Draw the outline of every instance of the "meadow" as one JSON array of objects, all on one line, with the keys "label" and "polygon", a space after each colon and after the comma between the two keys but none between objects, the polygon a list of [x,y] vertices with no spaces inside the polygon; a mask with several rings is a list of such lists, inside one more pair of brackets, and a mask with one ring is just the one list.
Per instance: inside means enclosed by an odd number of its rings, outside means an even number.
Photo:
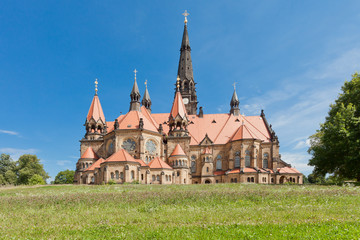
[{"label": "meadow", "polygon": [[133,185],[112,185],[96,186],[54,185],[27,187],[0,187],[0,239],[161,239],[360,239],[360,187],[277,185],[234,184],[170,186],[150,185]]}]

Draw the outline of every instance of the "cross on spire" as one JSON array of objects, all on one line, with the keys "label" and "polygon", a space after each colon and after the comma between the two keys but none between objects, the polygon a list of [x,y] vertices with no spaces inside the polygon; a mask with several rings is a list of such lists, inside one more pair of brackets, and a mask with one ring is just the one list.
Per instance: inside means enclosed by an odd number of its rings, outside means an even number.
[{"label": "cross on spire", "polygon": [[236,89],[236,82],[235,82],[231,85],[233,85],[235,91]]},{"label": "cross on spire", "polygon": [[136,73],[138,72],[135,68],[134,72],[135,76],[135,81],[136,79]]},{"label": "cross on spire", "polygon": [[147,79],[146,79],[144,85],[145,83],[146,90],[147,88]]},{"label": "cross on spire", "polygon": [[187,24],[187,16],[191,15],[187,12],[187,11],[186,9],[184,13],[181,14],[184,15],[185,18],[184,23]]},{"label": "cross on spire", "polygon": [[95,95],[97,95],[98,89],[98,80],[96,77],[94,84],[95,82]]}]

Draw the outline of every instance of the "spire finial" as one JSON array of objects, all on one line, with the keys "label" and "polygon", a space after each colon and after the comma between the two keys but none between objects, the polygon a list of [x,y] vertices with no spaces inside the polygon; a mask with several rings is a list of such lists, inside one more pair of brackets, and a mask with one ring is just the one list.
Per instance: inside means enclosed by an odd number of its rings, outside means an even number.
[{"label": "spire finial", "polygon": [[134,72],[135,76],[135,81],[136,79],[136,73],[138,72],[135,68]]},{"label": "spire finial", "polygon": [[181,15],[184,15],[185,19],[184,22],[186,26],[187,23],[187,16],[191,15],[187,12],[187,10],[185,10],[185,12]]},{"label": "spire finial", "polygon": [[147,88],[147,79],[146,79],[144,85],[145,83],[146,90]]},{"label": "spire finial", "polygon": [[236,89],[236,82],[235,82],[231,85],[233,85],[235,91]]},{"label": "spire finial", "polygon": [[177,79],[176,91],[178,92],[180,87],[180,78],[178,74]]},{"label": "spire finial", "polygon": [[94,84],[95,82],[95,95],[97,95],[98,89],[98,80],[96,77]]}]

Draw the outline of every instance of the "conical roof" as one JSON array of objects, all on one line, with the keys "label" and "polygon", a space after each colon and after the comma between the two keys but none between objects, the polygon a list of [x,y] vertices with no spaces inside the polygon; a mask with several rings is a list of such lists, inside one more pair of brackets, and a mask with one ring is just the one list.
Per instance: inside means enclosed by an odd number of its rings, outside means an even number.
[{"label": "conical roof", "polygon": [[93,98],[90,108],[87,115],[87,121],[90,121],[91,117],[92,118],[96,121],[98,121],[100,118],[105,124],[105,118],[100,102],[98,95],[95,95]]},{"label": "conical roof", "polygon": [[183,36],[180,51],[180,56],[178,68],[178,75],[182,81],[186,79],[190,81],[193,80],[193,71],[191,54],[191,50],[187,28],[187,25],[185,25],[184,28]]},{"label": "conical roof", "polygon": [[140,95],[139,89],[137,83],[136,79],[135,77],[133,87],[131,93],[132,94],[139,94]]},{"label": "conical roof", "polygon": [[149,93],[147,88],[146,86],[145,92],[143,98],[143,102],[144,100],[151,101]]},{"label": "conical roof", "polygon": [[83,159],[99,159],[98,155],[96,154],[92,148],[93,147],[88,147],[87,149],[81,157]]},{"label": "conical roof", "polygon": [[105,162],[129,162],[127,161],[133,162],[137,162],[126,150],[122,149],[120,149],[120,150],[113,154],[108,158],[107,158]]},{"label": "conical roof", "polygon": [[96,169],[94,168],[100,168],[100,164],[105,161],[103,158],[101,158],[99,159],[88,168],[84,171],[91,171]]},{"label": "conical roof", "polygon": [[186,156],[185,152],[183,150],[179,144],[177,144],[171,155],[172,156]]},{"label": "conical roof", "polygon": [[149,163],[149,167],[153,169],[171,169],[173,168],[168,165],[168,164],[161,160],[159,159],[161,158],[157,157],[155,158]]},{"label": "conical roof", "polygon": [[239,102],[239,101],[235,88],[232,96],[231,103],[230,103],[232,106],[240,103]]},{"label": "conical roof", "polygon": [[185,118],[186,116],[186,109],[184,104],[183,101],[181,94],[179,91],[177,91],[175,97],[170,114],[171,115],[169,116],[175,118],[178,114],[181,118]]}]

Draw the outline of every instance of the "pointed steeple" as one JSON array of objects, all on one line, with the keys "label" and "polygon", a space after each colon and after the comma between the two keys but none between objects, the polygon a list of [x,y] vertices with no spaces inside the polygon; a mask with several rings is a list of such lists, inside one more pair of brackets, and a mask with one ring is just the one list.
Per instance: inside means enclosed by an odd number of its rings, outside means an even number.
[{"label": "pointed steeple", "polygon": [[174,136],[174,132],[181,132],[180,136],[181,135],[186,135],[188,122],[187,114],[185,105],[184,104],[182,96],[179,90],[179,84],[180,80],[178,76],[177,81],[177,89],[172,107],[169,117],[169,128],[170,126],[169,134]]},{"label": "pointed steeple", "polygon": [[96,78],[95,85],[95,94],[92,100],[86,119],[84,126],[86,127],[86,133],[85,137],[88,138],[92,134],[91,139],[96,139],[100,137],[100,135],[102,135],[106,134],[106,122],[102,107],[97,93],[98,89],[97,86],[98,82]]},{"label": "pointed steeple", "polygon": [[184,101],[187,111],[187,113],[191,115],[196,114],[197,110],[197,97],[195,88],[195,84],[193,75],[193,71],[191,55],[191,50],[188,33],[187,26],[187,16],[190,14],[185,11],[184,16],[185,16],[183,36],[180,51],[180,56],[178,70],[178,75],[180,78],[180,91]]},{"label": "pointed steeple", "polygon": [[149,93],[147,87],[147,79],[145,82],[145,87],[146,87],[144,95],[142,101],[142,105],[151,112],[151,103],[152,105]]},{"label": "pointed steeple", "polygon": [[240,115],[239,102],[240,104],[236,91],[236,86],[234,82],[234,90],[230,104],[231,107],[230,112],[232,114],[235,116],[236,116]]},{"label": "pointed steeple", "polygon": [[135,74],[133,87],[130,95],[131,99],[129,111],[135,110],[136,111],[140,111],[140,98],[141,96],[138,87],[136,79],[136,73],[138,72],[135,68],[134,72]]}]

